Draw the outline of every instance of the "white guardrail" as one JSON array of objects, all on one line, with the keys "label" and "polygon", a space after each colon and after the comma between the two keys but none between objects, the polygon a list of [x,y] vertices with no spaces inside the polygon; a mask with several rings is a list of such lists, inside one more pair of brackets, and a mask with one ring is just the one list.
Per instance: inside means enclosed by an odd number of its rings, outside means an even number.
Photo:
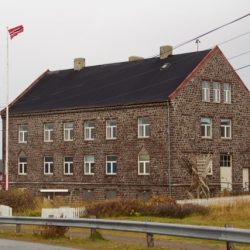
[{"label": "white guardrail", "polygon": [[162,223],[146,222],[130,221],[116,220],[94,219],[88,219],[84,218],[80,219],[52,218],[28,217],[0,217],[0,224],[31,225],[58,226],[75,227],[82,228],[99,229],[114,230],[145,233],[153,238],[153,234],[169,235],[173,236],[186,237],[197,238],[230,242],[246,243],[250,243],[250,230],[226,227],[227,228],[219,227],[197,226],[192,225],[170,224]]}]

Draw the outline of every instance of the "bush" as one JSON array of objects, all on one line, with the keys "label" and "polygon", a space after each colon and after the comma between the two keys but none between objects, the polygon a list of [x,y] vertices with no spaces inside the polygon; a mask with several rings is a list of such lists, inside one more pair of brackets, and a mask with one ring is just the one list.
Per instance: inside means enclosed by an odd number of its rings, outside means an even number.
[{"label": "bush", "polygon": [[208,208],[202,206],[190,204],[181,205],[177,204],[175,200],[171,198],[167,197],[162,197],[159,196],[151,198],[149,201],[142,201],[133,199],[131,200],[116,199],[93,203],[86,208],[89,215],[94,215],[97,217],[105,217],[128,216],[139,216],[137,215],[146,216],[157,216],[164,217],[183,218],[192,214],[200,214],[204,215],[208,213]]},{"label": "bush", "polygon": [[47,239],[50,238],[54,238],[65,237],[65,234],[68,232],[69,228],[70,227],[58,226],[43,226],[41,231],[41,235],[42,237]]},{"label": "bush", "polygon": [[27,210],[34,209],[36,206],[36,202],[34,196],[29,192],[25,190],[17,189],[11,189],[13,190],[5,191],[0,191],[0,204],[6,205],[12,207],[14,213],[21,213]]}]

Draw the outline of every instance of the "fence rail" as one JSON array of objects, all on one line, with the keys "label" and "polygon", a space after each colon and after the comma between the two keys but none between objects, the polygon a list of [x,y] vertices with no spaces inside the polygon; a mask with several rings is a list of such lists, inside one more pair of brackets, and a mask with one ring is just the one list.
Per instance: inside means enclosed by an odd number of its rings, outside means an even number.
[{"label": "fence rail", "polygon": [[114,230],[136,232],[146,233],[148,235],[158,234],[185,237],[197,238],[230,242],[246,243],[250,243],[250,230],[225,227],[227,228],[219,227],[198,226],[190,225],[167,224],[165,223],[143,222],[131,221],[114,220],[94,219],[76,219],[54,218],[26,217],[0,217],[0,224],[32,225],[62,226],[83,228],[98,229]]}]

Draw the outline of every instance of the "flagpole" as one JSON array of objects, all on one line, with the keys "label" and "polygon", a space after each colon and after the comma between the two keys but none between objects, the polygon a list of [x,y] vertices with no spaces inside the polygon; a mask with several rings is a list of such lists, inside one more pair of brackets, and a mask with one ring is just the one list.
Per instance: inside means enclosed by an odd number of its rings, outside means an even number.
[{"label": "flagpole", "polygon": [[6,68],[6,126],[5,133],[6,131],[5,142],[5,190],[8,191],[9,189],[9,44],[8,31],[8,27],[6,27],[7,35],[7,58],[6,63],[7,61]]}]

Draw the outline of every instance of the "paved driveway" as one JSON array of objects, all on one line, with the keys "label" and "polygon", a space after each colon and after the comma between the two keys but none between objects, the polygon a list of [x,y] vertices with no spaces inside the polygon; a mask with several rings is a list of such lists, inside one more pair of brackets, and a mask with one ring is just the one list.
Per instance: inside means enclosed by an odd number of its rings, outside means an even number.
[{"label": "paved driveway", "polygon": [[27,242],[10,240],[6,240],[0,239],[0,250],[38,250],[76,250],[72,248],[68,248],[60,246],[52,246],[44,244],[31,243]]}]

